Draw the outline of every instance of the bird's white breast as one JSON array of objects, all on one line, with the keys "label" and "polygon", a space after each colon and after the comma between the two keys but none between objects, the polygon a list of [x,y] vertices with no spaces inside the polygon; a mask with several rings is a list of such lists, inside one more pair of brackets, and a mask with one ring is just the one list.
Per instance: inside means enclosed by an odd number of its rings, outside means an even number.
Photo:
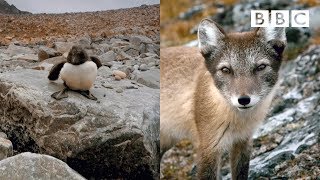
[{"label": "bird's white breast", "polygon": [[68,87],[74,90],[88,90],[92,87],[97,75],[97,67],[95,63],[91,61],[86,61],[85,63],[78,65],[74,65],[66,62],[61,70],[60,75],[61,79],[65,82]]}]

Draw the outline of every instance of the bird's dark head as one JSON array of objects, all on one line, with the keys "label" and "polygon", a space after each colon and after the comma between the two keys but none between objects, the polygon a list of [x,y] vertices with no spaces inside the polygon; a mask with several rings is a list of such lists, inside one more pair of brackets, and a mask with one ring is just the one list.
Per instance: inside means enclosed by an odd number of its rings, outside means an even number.
[{"label": "bird's dark head", "polygon": [[72,64],[74,65],[78,65],[83,63],[89,60],[89,57],[85,50],[80,46],[76,45],[74,45],[71,49],[67,57],[67,62]]}]

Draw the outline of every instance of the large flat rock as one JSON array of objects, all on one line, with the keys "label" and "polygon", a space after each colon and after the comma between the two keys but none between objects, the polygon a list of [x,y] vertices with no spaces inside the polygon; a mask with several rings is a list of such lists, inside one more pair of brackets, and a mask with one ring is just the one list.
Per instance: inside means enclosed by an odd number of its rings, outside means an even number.
[{"label": "large flat rock", "polygon": [[10,71],[0,74],[0,129],[7,134],[17,152],[29,151],[51,155],[65,161],[68,165],[87,178],[116,178],[129,176],[133,178],[149,178],[158,176],[159,169],[155,165],[158,158],[157,150],[158,132],[159,127],[149,127],[160,125],[154,121],[159,121],[159,89],[154,89],[142,86],[137,89],[126,89],[121,94],[112,89],[102,87],[103,80],[99,79],[92,91],[99,101],[92,101],[74,92],[69,92],[69,98],[58,101],[50,97],[51,94],[63,88],[62,81],[50,82],[46,79],[49,72],[25,69],[15,71]]}]

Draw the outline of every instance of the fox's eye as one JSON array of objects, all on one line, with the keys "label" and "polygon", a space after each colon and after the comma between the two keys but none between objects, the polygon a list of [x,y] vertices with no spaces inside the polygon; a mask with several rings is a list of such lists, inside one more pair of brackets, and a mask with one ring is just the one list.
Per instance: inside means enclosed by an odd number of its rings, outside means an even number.
[{"label": "fox's eye", "polygon": [[257,71],[261,71],[265,69],[266,67],[266,65],[264,64],[262,64],[257,67]]},{"label": "fox's eye", "polygon": [[223,73],[230,74],[231,72],[231,70],[229,68],[225,67],[224,66],[221,70]]}]

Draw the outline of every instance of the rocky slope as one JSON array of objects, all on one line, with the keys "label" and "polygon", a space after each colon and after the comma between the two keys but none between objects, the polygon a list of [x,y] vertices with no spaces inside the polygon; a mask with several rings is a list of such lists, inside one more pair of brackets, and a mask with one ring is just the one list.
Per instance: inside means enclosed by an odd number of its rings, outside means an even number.
[{"label": "rocky slope", "polygon": [[[13,38],[4,38],[8,45],[0,47],[0,130],[6,135],[0,136],[0,157],[4,158],[24,152],[38,153],[53,156],[61,160],[84,177],[90,179],[131,178],[157,178],[159,174],[159,156],[158,152],[159,140],[159,55],[160,51],[158,25],[156,19],[156,13],[159,6],[144,6],[139,8],[124,9],[105,12],[68,14],[60,15],[39,15],[15,16],[12,24],[5,29],[1,34],[18,34]],[[99,101],[89,100],[75,92],[69,92],[69,98],[58,101],[49,96],[64,87],[62,81],[51,82],[47,79],[48,73],[53,64],[65,60],[70,49],[74,44],[82,45],[90,55],[98,57],[103,65],[98,71],[98,75],[92,91]],[[48,38],[46,34],[37,34],[38,28],[46,25],[45,31],[51,32],[58,28],[57,34],[50,34],[50,41],[29,41],[28,37]],[[101,23],[109,23],[96,17],[100,16],[114,19],[120,22],[112,21],[111,26]],[[47,18],[56,23],[63,22],[69,25],[58,26],[50,24],[50,21],[40,21],[41,18]],[[92,36],[92,32],[102,31],[110,32],[115,30],[107,36],[102,35]],[[27,39],[19,38],[22,33],[27,33]],[[20,158],[21,166],[28,161]],[[52,171],[52,178],[56,175],[56,171]],[[1,16],[9,19],[14,16]],[[142,14],[150,12],[149,16]],[[94,23],[89,27],[89,22]],[[28,155],[27,159],[33,157]]]},{"label": "rocky slope", "polygon": [[29,12],[21,11],[14,6],[15,5],[10,5],[4,0],[0,0],[0,14],[30,14]]},{"label": "rocky slope", "polygon": [[154,5],[150,6],[143,6],[135,8],[124,9],[104,11],[97,12],[79,13],[55,14],[41,14],[17,16],[9,15],[0,15],[0,45],[9,45],[11,41],[15,41],[16,40],[23,44],[42,44],[52,46],[52,42],[59,37],[66,39],[76,36],[81,36],[86,34],[95,39],[104,38],[109,38],[115,35],[143,34],[148,37],[153,39],[155,41],[159,41],[159,5]]}]

